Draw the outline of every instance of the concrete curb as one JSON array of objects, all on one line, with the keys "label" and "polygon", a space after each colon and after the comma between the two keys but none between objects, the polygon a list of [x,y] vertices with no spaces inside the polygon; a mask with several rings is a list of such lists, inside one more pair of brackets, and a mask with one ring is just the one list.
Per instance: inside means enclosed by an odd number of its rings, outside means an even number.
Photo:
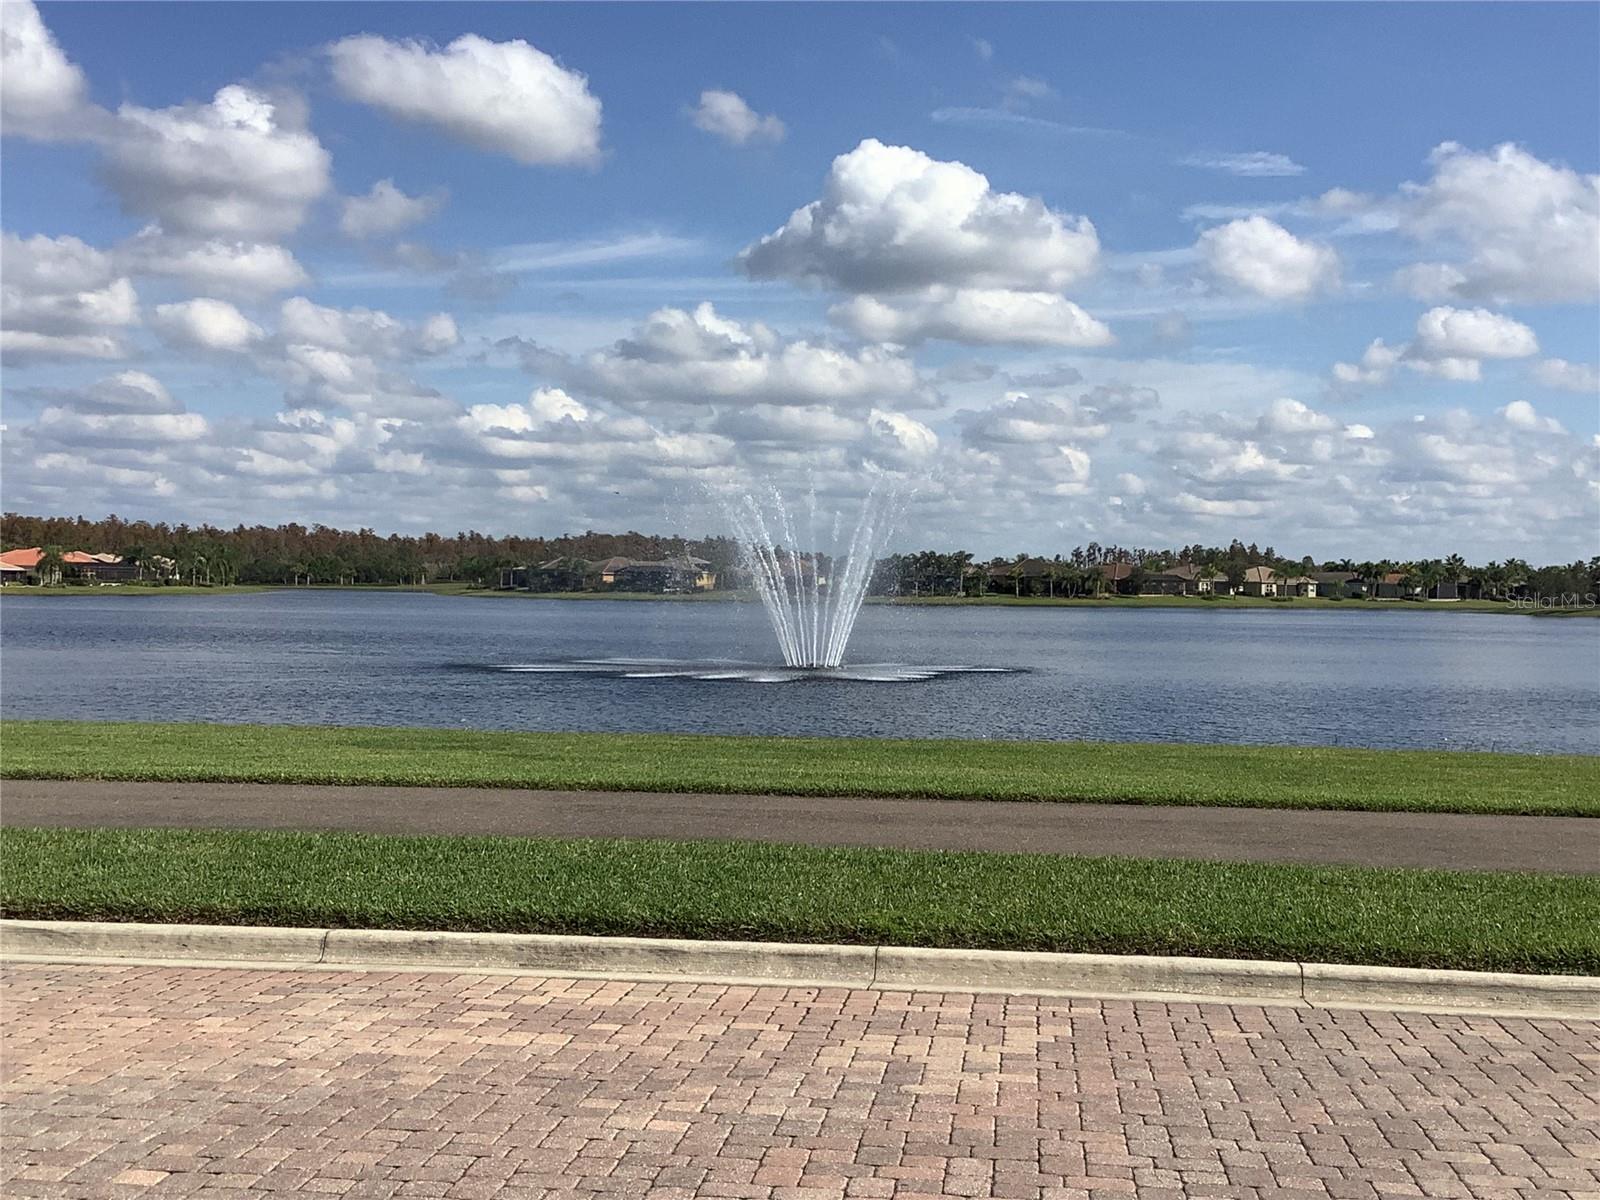
[{"label": "concrete curb", "polygon": [[1447,971],[1267,961],[576,936],[0,920],[0,956],[15,961],[213,965],[331,970],[485,971],[585,977],[798,986],[1012,993],[1114,999],[1418,1011],[1600,1020],[1600,978]]}]

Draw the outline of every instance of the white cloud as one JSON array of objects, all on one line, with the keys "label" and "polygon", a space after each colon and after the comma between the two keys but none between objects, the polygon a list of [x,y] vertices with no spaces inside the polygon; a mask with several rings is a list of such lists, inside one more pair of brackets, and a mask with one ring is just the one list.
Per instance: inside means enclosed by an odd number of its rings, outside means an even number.
[{"label": "white cloud", "polygon": [[373,106],[397,119],[428,126],[482,150],[504,154],[525,165],[591,164],[600,157],[601,102],[589,91],[586,78],[525,41],[495,42],[467,33],[441,49],[416,41],[397,42],[371,35],[350,36],[327,47],[335,81],[347,97]]},{"label": "white cloud", "polygon": [[148,412],[95,412],[60,406],[51,406],[42,411],[34,428],[39,435],[64,445],[138,446],[149,443],[193,442],[205,438],[211,429],[203,415],[184,411]]},{"label": "white cloud", "polygon": [[1559,358],[1547,358],[1534,365],[1533,372],[1535,380],[1544,387],[1583,394],[1600,391],[1600,371],[1592,364],[1575,363]]},{"label": "white cloud", "polygon": [[922,289],[933,286],[1057,290],[1093,270],[1100,247],[1092,222],[1053,211],[1037,199],[993,190],[985,176],[962,163],[938,161],[916,150],[868,139],[833,162],[820,198],[796,210],[781,228],[742,250],[738,260],[750,276],[827,284],[850,292],[880,293]]},{"label": "white cloud", "polygon": [[345,198],[339,224],[340,230],[348,237],[359,239],[392,234],[432,218],[442,209],[447,199],[447,193],[441,190],[418,196],[409,196],[397,187],[391,178],[377,181],[366,195]]},{"label": "white cloud", "polygon": [[459,343],[459,335],[453,318],[443,313],[435,314],[414,325],[408,325],[385,312],[358,307],[342,309],[318,305],[303,297],[293,297],[282,304],[279,331],[282,341],[386,358],[403,358],[442,353]]},{"label": "white cloud", "polygon": [[884,399],[904,399],[918,395],[921,385],[912,363],[895,351],[875,346],[853,351],[803,339],[786,340],[760,322],[745,324],[720,316],[710,303],[702,303],[693,312],[667,307],[652,313],[631,337],[568,366],[569,375],[586,390],[624,402],[672,401],[700,405],[722,402],[764,404],[868,403]]},{"label": "white cloud", "polygon": [[829,318],[867,339],[913,346],[931,338],[982,345],[1103,347],[1116,341],[1109,328],[1072,302],[1055,293],[937,287],[909,297],[856,296],[830,309]]},{"label": "white cloud", "polygon": [[69,61],[44,24],[32,0],[6,0],[0,7],[0,125],[5,133],[43,140],[72,136],[80,131],[81,118],[87,106],[87,82],[81,69]]},{"label": "white cloud", "polygon": [[1420,315],[1413,340],[1398,347],[1389,347],[1381,338],[1371,343],[1359,363],[1335,363],[1332,374],[1336,384],[1347,386],[1382,385],[1388,381],[1397,366],[1451,381],[1476,382],[1482,378],[1481,367],[1483,360],[1525,358],[1538,352],[1537,337],[1529,327],[1509,317],[1482,309],[1463,310],[1441,305]]},{"label": "white cloud", "polygon": [[286,117],[285,107],[263,93],[237,84],[221,88],[210,103],[153,110],[125,103],[118,111],[116,130],[104,143],[106,177],[127,212],[156,218],[166,233],[204,238],[217,237],[253,241],[286,235],[302,225],[308,206],[329,187],[330,157],[313,134]]},{"label": "white cloud", "polygon": [[1286,229],[1263,216],[1254,216],[1233,221],[1200,234],[1196,247],[1213,276],[1227,284],[1273,300],[1301,302],[1316,293],[1338,288],[1340,265],[1337,254],[1331,247],[1297,238]]},{"label": "white cloud", "polygon": [[1518,400],[1509,403],[1498,411],[1507,424],[1519,430],[1541,433],[1566,434],[1566,429],[1557,419],[1541,417],[1530,401]]},{"label": "white cloud", "polygon": [[1061,445],[1102,439],[1110,433],[1110,426],[1092,409],[1065,398],[1054,400],[1033,397],[1023,392],[1008,392],[1001,401],[985,409],[957,414],[964,440],[970,445],[987,448],[999,446]]},{"label": "white cloud", "polygon": [[698,104],[689,114],[696,127],[719,138],[732,145],[740,146],[756,142],[776,143],[784,139],[786,127],[777,116],[757,114],[736,92],[708,88],[701,93]]},{"label": "white cloud", "polygon": [[26,240],[8,232],[0,236],[0,348],[8,362],[79,358],[111,359],[126,356],[125,330],[139,321],[138,297],[128,277],[119,275],[111,256],[72,237],[51,238],[39,234]]},{"label": "white cloud", "polygon": [[460,410],[444,396],[396,369],[397,365],[442,353],[458,344],[459,335],[453,318],[440,312],[411,325],[380,311],[363,308],[339,309],[318,305],[303,297],[294,297],[282,304],[275,352],[263,357],[263,367],[288,381],[287,398],[292,407],[315,410],[334,407],[375,419],[433,420],[454,414]]},{"label": "white cloud", "polygon": [[124,269],[134,274],[177,279],[198,290],[248,297],[260,296],[308,284],[309,276],[290,251],[278,244],[233,241],[219,238],[205,239],[167,235],[152,225],[118,247],[116,254]]},{"label": "white cloud", "polygon": [[1401,230],[1422,241],[1461,248],[1462,256],[1452,261],[1424,262],[1401,271],[1399,282],[1423,299],[1466,299],[1499,303],[1590,301],[1600,294],[1600,176],[1580,174],[1568,167],[1543,161],[1515,144],[1505,143],[1484,154],[1447,141],[1432,153],[1433,177],[1426,183],[1403,186]]},{"label": "white cloud", "polygon": [[1260,151],[1237,153],[1215,153],[1190,155],[1181,160],[1183,165],[1220,171],[1242,177],[1281,177],[1298,176],[1307,172],[1305,167],[1280,153]]},{"label": "white cloud", "polygon": [[1329,432],[1338,426],[1329,416],[1317,412],[1298,400],[1286,398],[1274,401],[1258,421],[1258,429],[1264,434],[1293,434]]},{"label": "white cloud", "polygon": [[248,319],[234,305],[222,300],[202,297],[186,301],[155,306],[151,325],[163,339],[174,345],[204,350],[245,351],[265,336],[261,327]]},{"label": "white cloud", "polygon": [[129,370],[102,378],[83,388],[60,388],[40,389],[52,407],[82,413],[114,415],[119,414],[153,414],[183,412],[183,405],[173,398],[161,382],[144,372]]},{"label": "white cloud", "polygon": [[1511,318],[1480,308],[1469,310],[1440,306],[1429,310],[1419,317],[1411,353],[1422,359],[1494,359],[1526,357],[1538,353],[1537,337],[1529,327]]}]

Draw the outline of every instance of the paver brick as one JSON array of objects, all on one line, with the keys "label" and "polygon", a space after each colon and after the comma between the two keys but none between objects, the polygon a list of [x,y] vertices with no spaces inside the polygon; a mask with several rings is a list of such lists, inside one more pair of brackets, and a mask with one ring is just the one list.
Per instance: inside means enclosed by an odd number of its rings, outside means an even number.
[{"label": "paver brick", "polygon": [[1510,1198],[1600,1196],[1600,1027],[1590,1023],[1182,1004],[401,972],[360,973],[14,964],[4,970],[0,1195],[56,1200],[321,1195],[356,1200],[530,1200],[534,1197],[773,1200],[987,1196],[1021,1200],[1377,1200],[1381,1197]]}]

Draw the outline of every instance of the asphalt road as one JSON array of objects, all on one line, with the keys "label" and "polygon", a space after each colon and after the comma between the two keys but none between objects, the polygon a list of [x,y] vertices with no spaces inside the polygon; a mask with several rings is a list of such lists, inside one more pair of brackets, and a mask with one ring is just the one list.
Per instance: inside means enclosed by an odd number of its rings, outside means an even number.
[{"label": "asphalt road", "polygon": [[1090,804],[474,789],[187,783],[5,780],[0,783],[0,822],[11,826],[314,829],[380,833],[745,840],[808,844],[1329,864],[1600,874],[1600,819]]}]

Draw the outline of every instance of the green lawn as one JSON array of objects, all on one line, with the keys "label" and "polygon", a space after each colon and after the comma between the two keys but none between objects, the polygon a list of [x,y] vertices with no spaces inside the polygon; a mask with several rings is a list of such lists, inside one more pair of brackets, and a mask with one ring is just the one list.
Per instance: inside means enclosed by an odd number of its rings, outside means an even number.
[{"label": "green lawn", "polygon": [[1358,869],[1126,859],[847,849],[707,842],[553,841],[498,838],[385,837],[352,834],[151,830],[5,830],[0,835],[6,865],[0,907],[10,917],[570,933],[1238,957],[1560,973],[1600,973],[1600,880],[1540,875]]},{"label": "green lawn", "polygon": [[639,734],[512,733],[430,729],[9,721],[0,726],[0,777],[411,785],[1075,801],[1367,810],[1600,816],[1600,757],[1246,746],[745,737]]}]

